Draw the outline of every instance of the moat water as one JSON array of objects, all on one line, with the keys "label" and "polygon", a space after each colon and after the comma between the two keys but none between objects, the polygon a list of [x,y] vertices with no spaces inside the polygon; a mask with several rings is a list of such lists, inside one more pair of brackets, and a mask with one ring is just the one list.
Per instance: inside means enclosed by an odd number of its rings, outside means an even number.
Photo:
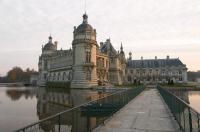
[{"label": "moat water", "polygon": [[[77,90],[55,89],[50,89],[31,87],[0,87],[0,132],[7,132],[12,131],[25,126],[54,114],[74,107],[89,101],[103,97],[115,92],[117,90],[112,90],[101,92],[103,91],[87,90]],[[200,91],[185,91],[184,96],[188,101],[190,105],[200,113]]]},{"label": "moat water", "polygon": [[47,117],[55,114],[62,111],[66,110],[95,99],[101,98],[110,94],[116,92],[116,90],[103,91],[89,90],[73,90],[59,89],[61,88],[55,89],[51,89],[31,87],[0,87],[0,132],[7,132],[15,130]]}]

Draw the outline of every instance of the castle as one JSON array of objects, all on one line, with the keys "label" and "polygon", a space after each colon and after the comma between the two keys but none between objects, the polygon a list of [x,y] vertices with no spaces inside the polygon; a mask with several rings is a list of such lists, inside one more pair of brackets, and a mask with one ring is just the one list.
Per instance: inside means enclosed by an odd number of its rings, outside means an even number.
[{"label": "castle", "polygon": [[38,82],[40,86],[45,86],[46,82],[70,82],[72,88],[88,88],[99,85],[108,85],[106,84],[121,85],[127,83],[132,83],[138,81],[145,83],[152,82],[165,82],[170,79],[176,82],[187,82],[187,69],[185,65],[177,58],[173,59],[168,58],[166,59],[157,59],[157,58],[150,60],[132,60],[132,55],[133,54],[129,53],[129,57],[130,58],[126,59],[122,44],[118,52],[113,46],[110,39],[108,39],[104,42],[98,44],[96,40],[96,31],[88,22],[88,18],[87,14],[83,14],[83,21],[78,27],[74,27],[72,45],[72,49],[64,50],[57,50],[57,42],[53,42],[53,39],[50,35],[48,43],[42,46],[42,53],[39,58],[38,68],[39,70],[39,82]]}]

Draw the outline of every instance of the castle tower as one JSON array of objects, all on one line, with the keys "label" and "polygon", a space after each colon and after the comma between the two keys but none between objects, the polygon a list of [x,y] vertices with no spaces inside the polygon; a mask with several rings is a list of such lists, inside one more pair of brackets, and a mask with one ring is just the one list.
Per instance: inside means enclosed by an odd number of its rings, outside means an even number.
[{"label": "castle tower", "polygon": [[88,23],[88,18],[87,14],[84,14],[83,17],[83,22],[77,27],[78,28],[74,27],[74,39],[72,43],[73,51],[73,72],[71,86],[73,88],[87,88],[98,85],[97,84],[96,65],[96,52],[97,48],[96,35],[96,30],[92,28],[93,27],[89,24]]},{"label": "castle tower", "polygon": [[39,83],[38,81],[39,86],[45,86],[47,79],[48,71],[50,67],[50,63],[49,61],[51,54],[55,52],[57,49],[57,44],[53,44],[52,39],[53,41],[53,39],[50,34],[49,38],[48,43],[47,43],[43,46],[42,47],[42,53],[40,57],[39,58],[38,66],[39,70],[38,68],[39,72]]}]

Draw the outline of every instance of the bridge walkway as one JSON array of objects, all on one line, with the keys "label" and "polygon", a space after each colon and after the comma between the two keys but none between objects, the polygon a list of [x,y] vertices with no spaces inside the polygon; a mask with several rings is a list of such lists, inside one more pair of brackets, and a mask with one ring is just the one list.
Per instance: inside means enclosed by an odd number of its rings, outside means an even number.
[{"label": "bridge walkway", "polygon": [[107,120],[106,120],[104,124],[98,127],[94,130],[92,131],[97,132],[179,132],[180,130],[178,124],[171,113],[168,107],[165,103],[158,91],[157,89],[148,89],[143,92],[137,97],[131,101],[124,107],[119,111]]}]

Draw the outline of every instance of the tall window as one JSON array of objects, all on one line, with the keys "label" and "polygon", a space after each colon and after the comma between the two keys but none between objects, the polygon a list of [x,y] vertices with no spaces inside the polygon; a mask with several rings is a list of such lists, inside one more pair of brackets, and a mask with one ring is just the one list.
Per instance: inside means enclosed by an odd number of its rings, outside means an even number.
[{"label": "tall window", "polygon": [[88,68],[88,71],[86,71],[86,80],[91,80],[91,72]]},{"label": "tall window", "polygon": [[91,51],[89,47],[87,47],[86,50],[86,63],[90,63],[91,61]]},{"label": "tall window", "polygon": [[64,71],[62,80],[64,81],[66,78],[66,73]]},{"label": "tall window", "polygon": [[47,70],[47,61],[45,59],[44,64],[44,70]]},{"label": "tall window", "polygon": [[129,77],[127,78],[130,83],[132,79],[131,80],[131,76],[127,76]]}]

